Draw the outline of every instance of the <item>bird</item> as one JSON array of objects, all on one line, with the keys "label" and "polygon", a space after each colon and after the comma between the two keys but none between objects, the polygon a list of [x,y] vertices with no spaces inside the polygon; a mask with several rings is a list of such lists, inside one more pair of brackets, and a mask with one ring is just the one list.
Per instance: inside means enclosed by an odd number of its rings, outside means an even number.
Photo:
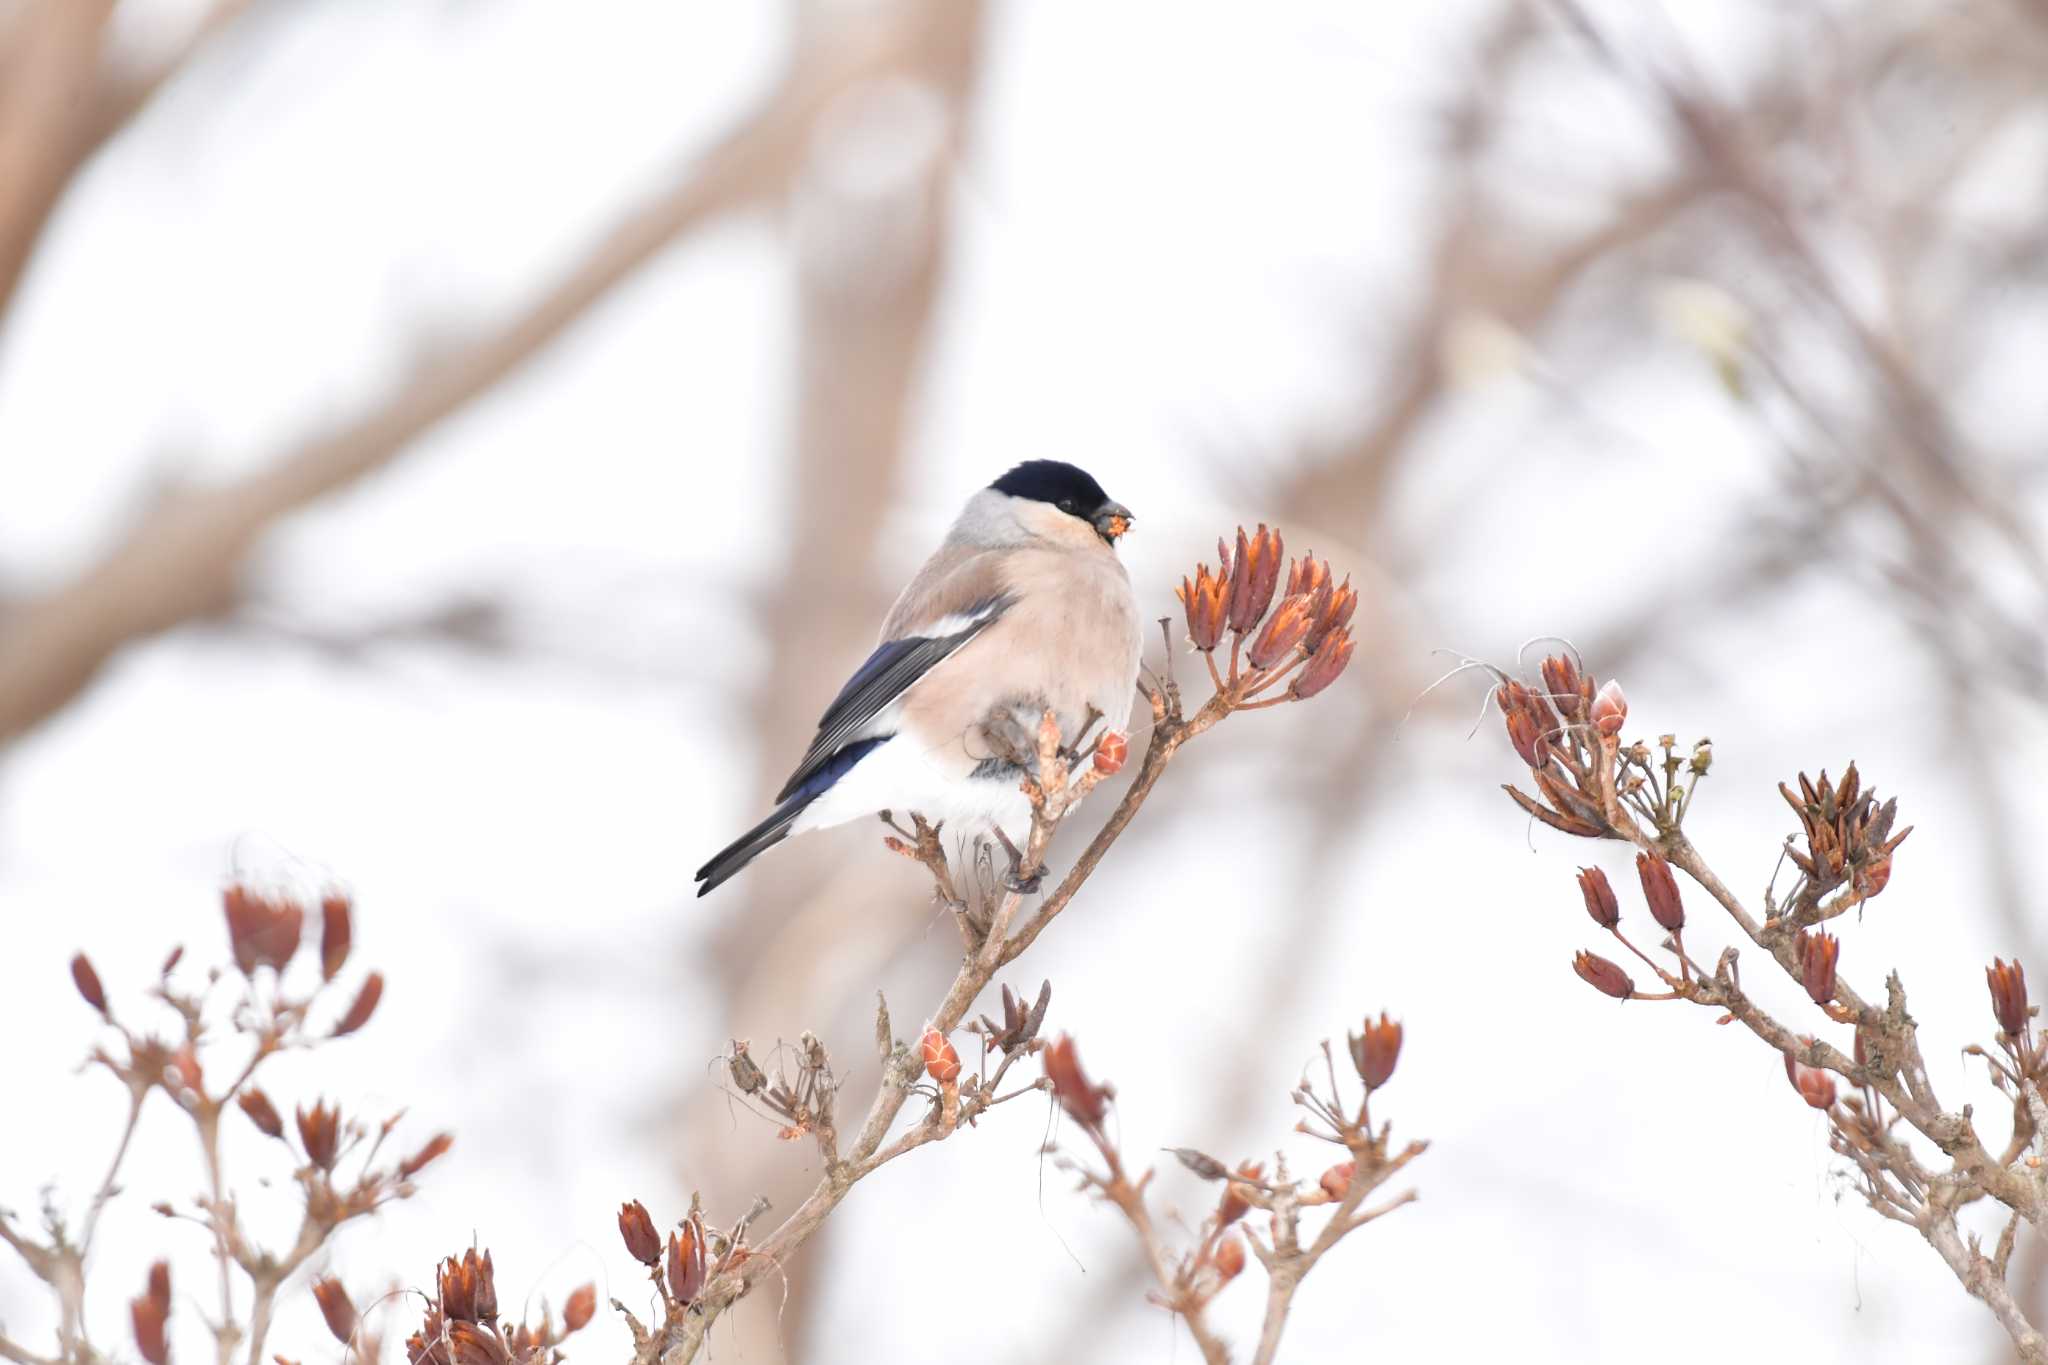
[{"label": "bird", "polygon": [[702,897],[787,837],[888,811],[911,812],[962,837],[999,832],[1021,844],[1031,819],[1020,768],[1009,755],[1032,753],[1045,712],[1056,715],[1063,746],[1074,747],[1095,717],[1120,732],[1129,720],[1142,650],[1138,608],[1117,546],[1136,518],[1091,476],[1071,463],[1039,458],[1018,464],[970,497],[943,542],[901,592],[882,625],[878,645],[827,706],[814,737],[765,819],[721,850],[694,873]]}]

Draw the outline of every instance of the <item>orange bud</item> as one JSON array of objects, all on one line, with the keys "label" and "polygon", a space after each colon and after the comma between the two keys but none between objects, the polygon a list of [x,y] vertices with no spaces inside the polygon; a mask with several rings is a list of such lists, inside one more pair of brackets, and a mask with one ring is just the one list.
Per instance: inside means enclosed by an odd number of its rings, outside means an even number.
[{"label": "orange bud", "polygon": [[312,1290],[330,1332],[343,1345],[351,1343],[357,1323],[357,1313],[342,1284],[336,1277],[325,1277],[315,1281]]},{"label": "orange bud", "polygon": [[2022,1038],[2027,1034],[2030,1014],[2027,991],[2023,968],[2016,960],[2009,964],[1996,957],[1992,966],[1986,969],[1987,983],[1990,993],[1995,1017],[2002,1032],[2014,1038]]},{"label": "orange bud", "polygon": [[1383,1011],[1377,1024],[1367,1017],[1361,1034],[1348,1035],[1350,1053],[1359,1076],[1368,1089],[1376,1089],[1386,1084],[1396,1066],[1402,1043],[1402,1026]]},{"label": "orange bud", "polygon": [[1601,734],[1610,736],[1618,734],[1626,720],[1628,708],[1625,696],[1617,680],[1610,680],[1600,687],[1593,701],[1590,711],[1590,718]]},{"label": "orange bud", "polygon": [[961,1071],[961,1061],[955,1048],[946,1037],[935,1028],[928,1027],[921,1039],[922,1053],[926,1070],[931,1079],[943,1086],[955,1083]]},{"label": "orange bud", "polygon": [[321,958],[323,979],[330,980],[341,970],[350,952],[352,940],[352,908],[350,898],[339,892],[330,892],[321,902],[322,927]]},{"label": "orange bud", "polygon": [[1633,984],[1625,971],[1612,961],[1586,951],[1580,951],[1572,962],[1575,972],[1589,984],[1613,998],[1626,1000],[1634,994]]},{"label": "orange bud", "polygon": [[1644,895],[1654,918],[1665,930],[1675,932],[1683,929],[1685,918],[1679,888],[1669,863],[1660,855],[1639,852],[1636,861]]},{"label": "orange bud", "polygon": [[383,985],[382,973],[372,972],[365,980],[356,997],[343,1017],[336,1025],[332,1037],[339,1038],[355,1032],[366,1024],[380,1001]]},{"label": "orange bud", "polygon": [[1597,925],[1611,930],[1618,924],[1619,914],[1618,901],[1603,870],[1595,867],[1579,869],[1578,880],[1588,913]]},{"label": "orange bud", "polygon": [[1248,657],[1254,668],[1265,669],[1288,660],[1305,639],[1312,623],[1312,602],[1307,594],[1294,594],[1283,599],[1249,649]]},{"label": "orange bud", "polygon": [[1114,1091],[1106,1084],[1097,1086],[1090,1082],[1081,1068],[1075,1043],[1070,1035],[1063,1034],[1043,1052],[1044,1073],[1052,1080],[1056,1098],[1071,1117],[1090,1130],[1098,1130],[1106,1114],[1108,1102]]},{"label": "orange bud", "polygon": [[283,1128],[280,1116],[266,1095],[258,1088],[252,1087],[243,1091],[237,1098],[238,1106],[258,1129],[271,1138],[283,1138]]},{"label": "orange bud", "polygon": [[[1832,1077],[1823,1069],[1812,1067],[1798,1061],[1791,1050],[1783,1055],[1788,1080],[1809,1106],[1823,1111],[1833,1106],[1836,1098],[1836,1090]],[[1814,1041],[1810,1037],[1799,1040],[1804,1045],[1809,1045]]]},{"label": "orange bud", "polygon": [[1119,731],[1109,731],[1102,736],[1096,747],[1093,759],[1094,768],[1105,775],[1112,775],[1121,770],[1127,761],[1129,745],[1128,736]]},{"label": "orange bud", "polygon": [[1823,932],[1801,932],[1798,940],[1801,962],[1802,982],[1810,997],[1816,1004],[1827,1005],[1836,994],[1836,967],[1840,944],[1836,936]]},{"label": "orange bud", "polygon": [[1229,623],[1232,630],[1241,635],[1250,632],[1265,614],[1276,589],[1284,546],[1280,534],[1260,523],[1256,533],[1249,538],[1241,526],[1238,531],[1236,560],[1231,566],[1229,605]]},{"label": "orange bud", "polygon": [[596,1293],[594,1284],[586,1283],[571,1294],[564,1307],[564,1336],[580,1330],[592,1320],[596,1305]]},{"label": "orange bud", "polygon": [[1324,1194],[1333,1201],[1340,1200],[1349,1186],[1355,1174],[1356,1168],[1355,1162],[1348,1161],[1332,1165],[1320,1176],[1319,1185]]},{"label": "orange bud", "polygon": [[110,1017],[103,986],[94,967],[83,952],[78,952],[71,961],[70,970],[76,988],[87,1003],[104,1017]]},{"label": "orange bud", "polygon": [[340,1114],[338,1108],[324,1102],[318,1102],[310,1112],[302,1107],[295,1111],[296,1124],[301,1141],[311,1164],[323,1170],[331,1170],[338,1156],[340,1128]]},{"label": "orange bud", "polygon": [[637,1200],[622,1204],[618,1216],[618,1225],[623,1240],[631,1255],[645,1265],[652,1266],[661,1258],[661,1241],[652,1219],[644,1205]]},{"label": "orange bud", "polygon": [[1246,1263],[1246,1256],[1242,1242],[1235,1234],[1220,1242],[1214,1251],[1213,1262],[1218,1274],[1219,1285],[1226,1284],[1242,1272]]}]

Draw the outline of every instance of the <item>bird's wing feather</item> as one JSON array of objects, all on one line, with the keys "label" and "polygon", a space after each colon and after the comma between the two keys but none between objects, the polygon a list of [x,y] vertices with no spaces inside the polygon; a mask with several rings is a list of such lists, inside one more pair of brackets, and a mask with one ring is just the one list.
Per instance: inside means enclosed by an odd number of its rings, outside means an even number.
[{"label": "bird's wing feather", "polygon": [[841,689],[820,720],[817,734],[777,799],[785,800],[826,769],[835,755],[851,743],[874,735],[877,723],[918,680],[993,623],[1011,604],[1012,598],[999,587],[989,556],[979,555],[947,561],[944,551],[906,589],[890,618],[891,627],[902,632],[884,640]]}]

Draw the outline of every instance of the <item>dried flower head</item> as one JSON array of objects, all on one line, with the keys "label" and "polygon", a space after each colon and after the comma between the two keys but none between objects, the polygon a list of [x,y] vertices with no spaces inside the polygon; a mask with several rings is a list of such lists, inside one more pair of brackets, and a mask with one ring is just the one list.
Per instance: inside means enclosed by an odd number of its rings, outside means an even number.
[{"label": "dried flower head", "polygon": [[301,1106],[295,1112],[296,1124],[303,1147],[311,1164],[322,1170],[331,1170],[338,1157],[340,1129],[340,1113],[337,1107],[322,1102],[317,1102],[310,1112]]},{"label": "dried flower head", "polygon": [[70,962],[70,970],[73,981],[79,993],[87,1003],[104,1017],[110,1017],[106,998],[100,978],[85,953],[79,951]]},{"label": "dried flower head", "polygon": [[1236,554],[1230,568],[1229,625],[1240,636],[1257,626],[1271,602],[1277,585],[1284,546],[1280,533],[1261,524],[1249,538],[1241,526],[1238,531]]},{"label": "dried flower head", "polygon": [[1995,957],[1993,964],[1985,970],[1994,1014],[2001,1031],[2009,1037],[2024,1038],[2027,1033],[2030,1014],[2027,991],[2023,968],[2017,960],[2009,963]]},{"label": "dried flower head", "polygon": [[1580,978],[1613,998],[1625,1000],[1634,995],[1634,987],[1626,972],[1617,963],[1587,951],[1581,951],[1574,957],[1573,968]]},{"label": "dried flower head", "polygon": [[1532,769],[1543,770],[1549,763],[1549,734],[1553,729],[1551,712],[1540,696],[1532,693],[1519,681],[1508,679],[1495,689],[1495,700],[1504,716],[1507,733],[1519,757]]},{"label": "dried flower head", "polygon": [[647,1210],[639,1200],[622,1203],[618,1216],[618,1225],[623,1240],[630,1254],[644,1265],[653,1266],[660,1260],[662,1252],[660,1236]]},{"label": "dried flower head", "polygon": [[321,902],[321,959],[323,980],[333,980],[345,963],[352,947],[352,903],[346,894],[336,891],[325,895]]},{"label": "dried flower head", "polygon": [[251,1086],[242,1091],[237,1098],[238,1106],[254,1125],[268,1137],[282,1139],[283,1127],[280,1115],[266,1095],[261,1089]]},{"label": "dried flower head", "polygon": [[1043,1052],[1044,1072],[1052,1082],[1056,1099],[1074,1120],[1091,1131],[1099,1130],[1107,1111],[1108,1102],[1113,1096],[1113,1089],[1107,1084],[1098,1086],[1090,1082],[1081,1067],[1076,1046],[1070,1035],[1063,1034]]},{"label": "dried flower head", "polygon": [[1546,698],[1566,720],[1574,719],[1590,707],[1592,700],[1592,683],[1581,674],[1575,661],[1564,655],[1545,657],[1540,667],[1540,672],[1546,691]]},{"label": "dried flower head", "polygon": [[1183,605],[1190,641],[1197,650],[1206,652],[1215,649],[1227,625],[1230,591],[1227,556],[1223,571],[1213,577],[1206,563],[1198,564],[1193,581],[1185,579],[1176,593]]},{"label": "dried flower head", "polygon": [[933,1081],[943,1086],[956,1083],[961,1070],[961,1061],[957,1051],[947,1038],[936,1028],[928,1027],[921,1038],[921,1050],[926,1072]]},{"label": "dried flower head", "polygon": [[1309,663],[1289,682],[1288,693],[1298,700],[1313,696],[1328,687],[1346,669],[1354,652],[1355,642],[1349,627],[1340,627],[1315,644]]},{"label": "dried flower head", "polygon": [[1854,888],[1865,900],[1878,895],[1889,882],[1892,854],[1912,831],[1912,826],[1891,834],[1896,818],[1897,799],[1878,804],[1874,790],[1865,790],[1853,761],[1838,783],[1831,783],[1824,770],[1817,783],[1800,772],[1798,792],[1782,782],[1778,789],[1801,820],[1806,850],[1788,849],[1788,855],[1812,885],[1813,894],[1823,895],[1853,878]]},{"label": "dried flower head", "polygon": [[357,1313],[342,1283],[336,1278],[330,1276],[318,1279],[312,1284],[312,1291],[329,1330],[336,1340],[344,1345],[350,1344],[357,1326]]},{"label": "dried flower head", "polygon": [[1314,594],[1317,607],[1316,615],[1305,643],[1311,653],[1319,652],[1324,642],[1348,625],[1357,609],[1359,594],[1348,577],[1339,585],[1331,586],[1326,565],[1324,581]]},{"label": "dried flower head", "polygon": [[439,1311],[449,1323],[491,1323],[497,1318],[498,1310],[491,1257],[487,1251],[480,1254],[472,1247],[458,1260],[452,1257],[443,1261],[438,1273]]},{"label": "dried flower head", "polygon": [[1836,970],[1840,944],[1836,936],[1823,932],[1801,932],[1798,941],[1803,985],[1814,1003],[1825,1006],[1833,999],[1836,992]]},{"label": "dried flower head", "polygon": [[1639,853],[1636,860],[1642,888],[1652,914],[1661,927],[1672,933],[1683,929],[1685,917],[1678,885],[1669,863],[1659,854]]},{"label": "dried flower head", "polygon": [[170,1274],[167,1262],[160,1260],[153,1264],[148,1274],[145,1294],[131,1301],[131,1321],[138,1352],[149,1365],[168,1365],[167,1320],[171,1307]]},{"label": "dried flower head", "polygon": [[1616,896],[1603,870],[1597,867],[1581,867],[1578,873],[1578,881],[1589,916],[1603,929],[1612,929],[1618,924],[1620,912]]},{"label": "dried flower head", "polygon": [[1376,1089],[1387,1083],[1397,1063],[1403,1039],[1402,1026],[1383,1011],[1377,1024],[1368,1017],[1364,1022],[1361,1033],[1348,1035],[1349,1050],[1357,1073],[1368,1090]]}]

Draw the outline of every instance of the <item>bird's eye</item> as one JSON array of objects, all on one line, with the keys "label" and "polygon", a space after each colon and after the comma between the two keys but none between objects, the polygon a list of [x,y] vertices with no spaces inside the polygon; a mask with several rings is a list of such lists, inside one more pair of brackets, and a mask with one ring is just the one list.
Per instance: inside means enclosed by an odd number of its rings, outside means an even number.
[{"label": "bird's eye", "polygon": [[1068,498],[1060,501],[1056,504],[1059,510],[1070,515],[1079,515],[1078,505],[1074,499]]}]

